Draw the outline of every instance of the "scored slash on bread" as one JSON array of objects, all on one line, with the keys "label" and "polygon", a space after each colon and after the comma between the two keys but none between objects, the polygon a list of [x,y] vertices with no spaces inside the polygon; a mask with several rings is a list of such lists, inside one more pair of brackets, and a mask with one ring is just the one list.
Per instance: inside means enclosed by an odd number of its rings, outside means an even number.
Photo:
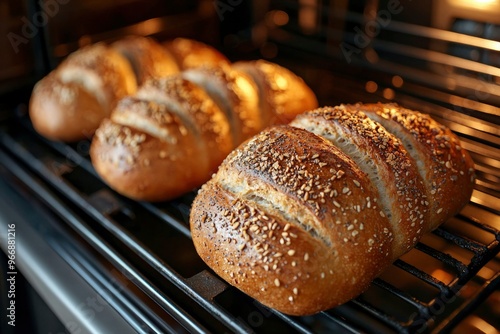
[{"label": "scored slash on bread", "polygon": [[328,140],[341,149],[367,174],[378,191],[381,204],[380,215],[385,216],[392,222],[395,239],[393,253],[399,256],[408,251],[422,234],[424,229],[424,221],[428,221],[428,202],[424,185],[415,162],[407,153],[400,141],[379,124],[373,121],[358,109],[341,107],[320,109],[298,117],[290,125],[300,127],[312,132]]},{"label": "scored slash on bread", "polygon": [[[287,124],[299,114],[304,111],[304,106],[312,106],[317,105],[316,96],[308,86],[301,80],[297,80],[296,75],[284,67],[278,67],[274,64],[265,60],[262,59],[254,61],[239,61],[234,63],[233,67],[238,70],[247,73],[255,82],[261,95],[259,107],[265,124]],[[315,107],[311,107],[308,111]]]},{"label": "scored slash on bread", "polygon": [[205,66],[189,69],[182,73],[183,77],[203,88],[211,98],[224,112],[229,122],[234,138],[234,148],[246,139],[254,135],[263,128],[263,124],[268,124],[259,110],[259,92],[257,87],[252,78],[228,65],[214,66]]},{"label": "scored slash on bread", "polygon": [[308,315],[337,306],[359,295],[391,263],[414,246],[424,234],[436,228],[460,210],[470,199],[474,182],[473,162],[453,133],[427,116],[395,105],[378,103],[319,108],[302,114],[289,124],[269,128],[242,144],[226,158],[213,178],[201,188],[192,205],[190,223],[193,241],[198,254],[220,277],[265,305],[291,315]]},{"label": "scored slash on bread", "polygon": [[73,53],[54,71],[50,73],[36,84],[31,95],[29,113],[34,128],[45,137],[55,140],[73,141],[85,138],[91,137],[103,118],[107,116],[114,107],[117,100],[135,92],[137,88],[132,68],[128,62],[117,52],[102,43],[98,43],[83,48]]},{"label": "scored slash on bread", "polygon": [[463,203],[468,201],[474,184],[473,180],[468,179],[474,175],[472,169],[473,163],[468,154],[464,152],[456,135],[448,128],[438,123],[429,116],[421,113],[416,113],[408,109],[392,105],[384,105],[380,104],[349,105],[345,108],[353,108],[362,110],[367,116],[380,123],[390,132],[397,136],[417,164],[419,172],[423,179],[426,187],[427,193],[431,195],[432,199],[430,210],[430,220],[433,224],[432,229],[437,227],[446,220],[460,211]]}]

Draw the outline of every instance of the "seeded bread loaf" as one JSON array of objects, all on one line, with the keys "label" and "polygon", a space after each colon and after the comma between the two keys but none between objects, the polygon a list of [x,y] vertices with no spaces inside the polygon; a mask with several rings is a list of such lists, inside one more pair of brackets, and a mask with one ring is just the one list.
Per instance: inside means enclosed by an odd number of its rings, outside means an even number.
[{"label": "seeded bread loaf", "polygon": [[228,63],[227,59],[214,48],[204,43],[183,38],[167,42],[164,46],[151,38],[139,36],[128,36],[109,44],[102,42],[84,47],[72,53],[57,67],[35,85],[31,96],[29,112],[34,127],[41,135],[54,140],[73,141],[91,138],[102,120],[109,115],[121,98],[134,94],[141,85],[150,78],[169,76],[191,67],[205,65],[218,66],[219,63]]},{"label": "seeded bread loaf", "polygon": [[102,43],[98,43],[90,46],[84,47],[73,53],[55,70],[38,82],[35,86],[31,95],[29,111],[31,120],[34,127],[39,133],[50,139],[56,140],[73,141],[91,137],[103,118],[107,116],[116,104],[117,100],[135,92],[137,87],[135,78],[132,68],[125,58],[119,53]]},{"label": "seeded bread loaf", "polygon": [[[173,79],[168,79],[168,85],[179,90],[190,89],[188,97],[182,97],[178,105],[167,104],[130,97],[121,100],[109,119],[106,118],[98,129],[92,142],[91,153],[92,162],[97,172],[117,191],[132,198],[152,201],[161,200],[168,196],[176,197],[204,182],[214,171],[218,159],[222,159],[231,150],[232,144],[228,126],[224,126],[225,122],[216,125],[214,121],[223,117],[222,113],[214,103],[204,103],[202,108],[193,107],[207,97],[202,90],[186,81]],[[184,113],[181,117],[180,110]]]},{"label": "seeded bread loaf", "polygon": [[359,104],[322,108],[301,114],[288,125],[272,127],[245,142],[226,158],[213,178],[201,188],[192,205],[190,220],[193,243],[201,258],[223,279],[267,306],[291,315],[308,315],[337,306],[359,295],[393,261],[408,251],[427,233],[459,211],[470,198],[474,181],[473,163],[456,136],[428,116],[390,104]]},{"label": "seeded bread loaf", "polygon": [[[190,69],[169,77],[153,78],[145,82],[133,97],[120,102],[118,106],[97,130],[91,144],[90,154],[92,162],[97,172],[108,185],[125,196],[139,200],[158,201],[171,199],[200,186],[209,179],[226,156],[243,141],[270,125],[286,119],[269,116],[265,112],[274,112],[270,106],[261,110],[260,106],[273,102],[260,100],[265,94],[249,75],[227,64],[216,67],[204,66],[196,69]],[[306,93],[313,95],[305,101],[298,101],[294,110],[309,110],[317,106],[316,98],[308,87]],[[288,73],[287,80],[300,82],[288,83],[289,87],[305,86],[302,80],[277,64],[267,63],[282,73]],[[174,131],[171,121],[174,115],[183,131]],[[294,99],[290,91],[287,96]],[[140,140],[134,140],[139,135]]]}]

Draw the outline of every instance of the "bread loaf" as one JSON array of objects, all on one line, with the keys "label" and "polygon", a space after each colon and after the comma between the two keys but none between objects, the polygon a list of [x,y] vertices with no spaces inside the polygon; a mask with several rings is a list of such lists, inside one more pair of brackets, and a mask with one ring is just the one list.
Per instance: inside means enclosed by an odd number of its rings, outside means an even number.
[{"label": "bread loaf", "polygon": [[57,140],[71,141],[91,137],[103,118],[107,116],[116,104],[117,100],[136,91],[136,82],[133,71],[130,65],[122,55],[102,43],[98,43],[83,48],[73,53],[55,70],[38,82],[34,87],[30,101],[29,112],[34,128],[41,134],[50,139]]},{"label": "bread loaf", "polygon": [[57,67],[35,85],[31,97],[29,111],[34,128],[42,135],[53,140],[73,141],[91,138],[102,120],[109,115],[116,105],[117,101],[136,92],[138,88],[151,77],[162,77],[178,73],[187,68],[209,64],[229,63],[227,59],[212,47],[203,43],[183,38],[166,42],[164,46],[151,38],[139,36],[128,36],[110,44],[101,42],[81,48],[71,54]]},{"label": "bread loaf", "polygon": [[197,103],[201,103],[206,97],[202,90],[191,87],[189,82],[172,78],[164,84],[173,88],[190,89],[189,100],[184,99],[178,104],[167,104],[130,97],[121,100],[109,119],[105,119],[97,130],[91,146],[91,156],[94,167],[117,191],[132,198],[153,201],[181,195],[188,189],[194,188],[209,178],[215,167],[214,157],[221,158],[227,154],[232,146],[228,126],[224,127],[225,122],[218,119],[218,123],[213,122],[224,115],[213,103],[208,102],[201,108],[193,108]]},{"label": "bread loaf", "polygon": [[459,211],[470,198],[474,181],[473,163],[455,135],[426,115],[391,104],[359,104],[322,108],[301,114],[288,125],[272,127],[243,143],[226,158],[213,178],[201,188],[192,205],[190,219],[193,242],[201,258],[223,279],[267,306],[291,315],[308,315],[337,306],[359,295],[390,263],[409,250],[427,233]]},{"label": "bread loaf", "polygon": [[[268,89],[263,86],[258,86],[249,75],[226,64],[215,67],[204,66],[196,69],[189,69],[171,77],[153,78],[146,81],[132,98],[120,103],[118,107],[96,132],[91,144],[90,154],[92,162],[97,172],[108,185],[125,196],[139,200],[158,201],[171,199],[200,186],[207,181],[230,151],[242,142],[271,124],[287,119],[265,115],[266,111],[274,115],[273,107],[258,108],[274,101],[259,101],[266,93],[258,89]],[[300,83],[288,82],[289,87],[306,86],[301,79],[277,64],[267,63],[281,73],[288,73],[287,80]],[[298,101],[294,110],[308,110],[317,106],[316,98],[308,87],[305,93],[312,94],[306,101]],[[115,139],[119,129],[132,135],[143,134],[146,141],[133,141],[133,146],[126,144],[129,140]],[[162,123],[165,116],[170,119],[175,114],[183,131],[173,132]],[[152,152],[161,148],[163,158]],[[167,161],[178,166],[167,166]],[[293,98],[290,92],[287,97]],[[191,179],[186,181],[190,174]]]}]

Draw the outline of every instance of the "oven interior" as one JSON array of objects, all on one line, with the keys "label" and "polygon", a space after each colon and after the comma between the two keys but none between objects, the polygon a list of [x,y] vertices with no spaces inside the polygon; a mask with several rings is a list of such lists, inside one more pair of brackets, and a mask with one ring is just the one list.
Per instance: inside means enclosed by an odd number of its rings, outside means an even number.
[{"label": "oven interior", "polygon": [[[489,15],[500,2],[490,1],[491,8],[466,7],[474,1],[381,1],[291,0],[254,2],[234,1],[172,1],[165,4],[154,1],[127,1],[113,2],[52,0],[34,3],[7,1],[0,9],[0,15],[9,18],[4,29],[28,40],[4,46],[3,60],[13,71],[1,71],[0,167],[3,210],[16,211],[8,218],[27,227],[18,233],[35,234],[31,240],[43,242],[81,278],[91,286],[94,292],[137,332],[208,332],[317,333],[350,332],[389,333],[404,332],[497,333],[500,326],[500,24],[498,15]],[[361,102],[391,101],[428,113],[457,133],[476,164],[477,180],[471,201],[458,215],[424,238],[414,249],[395,262],[360,296],[342,306],[308,317],[291,317],[264,307],[218,278],[197,256],[191,241],[188,221],[190,206],[196,191],[171,201],[158,203],[136,202],[114,193],[97,176],[88,157],[89,139],[69,144],[42,139],[32,128],[26,111],[32,84],[78,46],[101,40],[109,41],[128,34],[150,35],[161,40],[178,36],[192,37],[216,46],[233,60],[263,58],[282,64],[303,77],[316,93],[321,105]],[[67,330],[94,328],[97,318],[87,311],[76,326],[61,318],[65,311],[45,300]],[[29,39],[23,32],[24,18],[41,20],[51,4],[53,12]],[[49,297],[58,298],[56,285]],[[26,273],[28,281],[38,278]],[[51,279],[48,274],[38,279]]]}]

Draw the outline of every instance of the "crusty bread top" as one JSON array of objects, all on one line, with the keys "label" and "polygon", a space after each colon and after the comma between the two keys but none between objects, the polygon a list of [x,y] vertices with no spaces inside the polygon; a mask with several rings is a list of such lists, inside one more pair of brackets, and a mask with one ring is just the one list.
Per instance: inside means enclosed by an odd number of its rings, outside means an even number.
[{"label": "crusty bread top", "polygon": [[296,116],[304,111],[311,110],[318,107],[318,102],[314,93],[301,77],[298,76],[290,70],[277,64],[260,59],[253,61],[238,61],[233,64],[234,67],[252,76],[261,91],[261,101],[266,104],[261,106],[261,108],[268,109],[270,114],[267,124],[287,124]]},{"label": "crusty bread top", "polygon": [[467,151],[461,147],[459,138],[448,128],[437,122],[428,115],[402,107],[396,104],[364,104],[346,105],[345,108],[359,110],[383,125],[388,131],[399,137],[407,150],[417,163],[421,175],[426,184],[429,196],[431,218],[430,216],[431,229],[434,229],[450,217],[456,214],[468,200],[472,193],[475,177],[474,164]]},{"label": "crusty bread top", "polygon": [[55,70],[63,82],[80,82],[89,91],[97,95],[102,94],[102,91],[109,92],[111,100],[115,101],[125,96],[133,94],[137,90],[137,86],[134,73],[130,64],[123,56],[113,49],[102,43],[96,43],[82,48],[70,54]]},{"label": "crusty bread top", "polygon": [[172,40],[170,40],[164,43],[164,47],[174,56],[178,64],[178,67],[182,70],[203,66],[219,66],[231,63],[230,62],[227,57],[220,52],[215,48],[205,43],[191,39],[178,37]]},{"label": "crusty bread top", "polygon": [[380,206],[380,214],[388,217],[393,225],[395,241],[393,250],[395,257],[399,257],[413,247],[421,235],[427,231],[428,211],[427,192],[417,166],[403,146],[400,140],[388,132],[380,124],[375,122],[358,110],[339,107],[324,107],[299,115],[290,125],[304,128],[330,141],[353,159],[357,164],[370,178],[378,190],[381,199]]},{"label": "crusty bread top", "polygon": [[142,85],[149,77],[159,77],[171,75],[179,72],[180,68],[178,67],[176,59],[160,44],[153,39],[148,37],[138,36],[127,36],[111,44],[111,47],[125,57],[131,65],[134,71],[138,86]]},{"label": "crusty bread top", "polygon": [[182,119],[185,126],[197,136],[210,154],[211,168],[214,172],[220,163],[227,155],[233,147],[233,139],[229,124],[225,115],[203,89],[179,75],[167,77],[151,78],[137,91],[136,98],[153,101],[159,104],[165,104]]},{"label": "crusty bread top", "polygon": [[[180,195],[188,189],[192,189],[208,178],[212,172],[209,166],[208,153],[205,145],[194,132],[188,131],[180,117],[166,106],[150,101],[145,101],[130,96],[121,100],[109,119],[105,118],[97,130],[91,145],[90,155],[95,169],[111,187],[130,198],[153,201],[169,199]],[[171,182],[171,175],[175,175],[176,182]],[[198,168],[185,168],[190,165],[196,165]]]},{"label": "crusty bread top", "polygon": [[[213,178],[201,188],[192,205],[190,220],[193,241],[200,256],[222,278],[267,306],[292,315],[307,315],[339,305],[362,293],[373,279],[393,261],[414,246],[425,233],[436,227],[429,209],[441,206],[449,206],[435,213],[447,212],[443,219],[450,218],[453,212],[464,206],[469,199],[461,194],[435,205],[437,190],[433,185],[426,186],[414,156],[436,154],[419,162],[433,173],[439,173],[456,187],[464,181],[466,195],[470,197],[473,181],[473,170],[467,155],[449,135],[450,131],[423,116],[407,111],[396,115],[367,111],[396,107],[373,105],[343,105],[316,109],[300,115],[287,126],[277,126],[269,128],[242,144],[226,158]],[[405,123],[422,123],[423,129],[418,130]],[[391,117],[395,118],[391,127],[390,131],[384,127]],[[421,145],[412,142],[411,137],[426,141]],[[410,145],[423,152],[410,154]],[[397,139],[400,133],[410,138]],[[432,133],[439,138],[428,138]]]},{"label": "crusty bread top", "polygon": [[109,116],[109,103],[103,93],[100,98],[95,96],[81,85],[75,82],[62,82],[55,73],[51,73],[39,81],[34,87],[32,95],[30,99],[29,106],[30,119],[36,131],[48,138],[54,140],[75,141],[84,138],[91,138],[103,118]]},{"label": "crusty bread top", "polygon": [[267,129],[231,153],[212,180],[202,187],[192,207],[191,221],[193,240],[200,256],[226,280],[265,304],[289,314],[310,314],[336,305],[337,301],[353,298],[357,289],[365,289],[370,281],[368,273],[378,274],[384,265],[389,263],[391,256],[390,236],[392,228],[387,219],[379,214],[377,193],[364,173],[345,155],[327,141],[305,130],[284,126]]},{"label": "crusty bread top", "polygon": [[235,69],[228,65],[226,66],[222,65],[217,67],[211,66],[204,66],[187,70],[182,73],[183,77],[195,83],[204,89],[225,113],[230,123],[235,143],[234,147],[258,132],[261,128],[262,124],[261,117],[259,110],[259,98],[257,88],[251,78],[246,74]]}]

